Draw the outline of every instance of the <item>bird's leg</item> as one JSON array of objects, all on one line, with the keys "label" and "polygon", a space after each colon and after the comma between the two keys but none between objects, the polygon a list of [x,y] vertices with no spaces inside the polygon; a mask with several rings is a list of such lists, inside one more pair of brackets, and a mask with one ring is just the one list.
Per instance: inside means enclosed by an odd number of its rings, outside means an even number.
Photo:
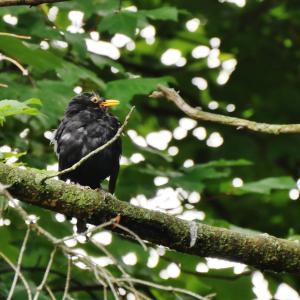
[{"label": "bird's leg", "polygon": [[82,218],[77,218],[77,223],[76,225],[77,229],[77,233],[80,233],[78,234],[85,232],[87,229],[87,224],[86,219]]},{"label": "bird's leg", "polygon": [[109,180],[109,192],[112,194],[114,194],[115,189],[118,175],[120,166],[119,167],[119,163],[120,162],[116,163],[111,173]]}]

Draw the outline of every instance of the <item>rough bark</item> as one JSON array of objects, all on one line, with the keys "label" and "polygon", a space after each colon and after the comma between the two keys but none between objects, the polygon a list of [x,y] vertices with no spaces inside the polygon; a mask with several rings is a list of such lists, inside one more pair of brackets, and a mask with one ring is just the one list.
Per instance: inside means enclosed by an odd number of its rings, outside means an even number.
[{"label": "rough bark", "polygon": [[67,215],[86,219],[91,223],[97,225],[120,214],[121,224],[132,230],[143,239],[153,243],[166,246],[174,250],[190,254],[207,257],[215,257],[243,263],[262,269],[300,273],[300,245],[295,242],[277,238],[264,234],[247,234],[216,227],[210,226],[204,224],[185,221],[170,215],[141,208],[119,200],[103,190],[98,191],[51,179],[43,183],[44,173],[34,169],[26,169],[0,164],[0,183],[11,186],[7,189],[15,197],[24,202]]}]

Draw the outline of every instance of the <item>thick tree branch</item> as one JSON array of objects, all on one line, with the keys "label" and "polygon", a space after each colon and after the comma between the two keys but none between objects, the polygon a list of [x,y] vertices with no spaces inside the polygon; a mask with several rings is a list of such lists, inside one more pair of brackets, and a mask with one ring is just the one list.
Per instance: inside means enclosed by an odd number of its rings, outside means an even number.
[{"label": "thick tree branch", "polygon": [[25,5],[34,6],[46,3],[52,3],[59,2],[70,1],[68,0],[0,0],[0,7],[7,6],[16,6]]},{"label": "thick tree branch", "polygon": [[[7,190],[15,197],[22,201],[70,216],[84,218],[93,224],[97,225],[118,215],[121,215],[121,224],[133,231],[143,239],[153,243],[163,245],[177,251],[207,257],[215,257],[244,263],[262,269],[300,273],[300,247],[298,243],[277,238],[264,234],[247,234],[182,220],[176,217],[134,206],[126,202],[120,201],[108,193],[102,190],[94,190],[52,179],[41,185],[43,173],[32,169],[25,170],[0,163],[0,182],[10,186]],[[191,240],[196,240],[191,248]]]},{"label": "thick tree branch", "polygon": [[178,92],[171,88],[165,86],[159,85],[158,87],[158,91],[153,92],[149,97],[156,98],[161,98],[163,97],[175,103],[175,105],[187,115],[194,119],[217,123],[236,127],[238,129],[247,129],[252,131],[265,133],[270,134],[279,134],[296,133],[300,133],[300,124],[282,124],[282,125],[263,123],[259,123],[252,121],[244,119],[222,115],[203,111],[199,109],[191,107],[179,94]]}]

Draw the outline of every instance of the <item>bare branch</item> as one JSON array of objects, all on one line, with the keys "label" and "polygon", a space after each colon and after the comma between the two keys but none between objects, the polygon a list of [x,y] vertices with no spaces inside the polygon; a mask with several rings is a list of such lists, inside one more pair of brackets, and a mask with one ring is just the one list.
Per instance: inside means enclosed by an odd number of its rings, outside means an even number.
[{"label": "bare branch", "polygon": [[135,107],[133,105],[130,110],[125,119],[124,122],[113,137],[107,142],[103,145],[97,148],[82,158],[76,163],[70,167],[59,172],[55,174],[47,176],[46,177],[42,179],[42,183],[51,178],[73,171],[76,169],[86,161],[95,155],[99,153],[112,144],[120,137],[124,129],[127,125],[133,111]]},{"label": "bare branch", "polygon": [[277,135],[278,134],[296,133],[300,133],[300,124],[280,124],[282,125],[263,123],[259,123],[252,121],[244,119],[206,112],[190,106],[179,94],[178,92],[171,88],[165,86],[159,85],[158,87],[158,91],[153,92],[150,96],[152,98],[161,98],[163,97],[171,101],[181,110],[190,117],[194,119],[200,120],[232,126],[238,129],[247,129],[251,131]]},{"label": "bare branch", "polygon": [[114,296],[115,300],[119,300],[120,298],[116,290],[112,281],[115,279],[113,279],[109,276],[105,270],[103,270],[103,274],[105,279],[106,279],[106,283],[107,281],[109,288],[110,286],[111,291]]},{"label": "bare branch", "polygon": [[114,226],[121,229],[126,232],[130,235],[135,239],[137,240],[137,241],[142,247],[145,251],[147,251],[147,247],[145,243],[136,233],[126,227],[121,225],[122,224],[114,224]]},{"label": "bare branch", "polygon": [[57,249],[57,247],[55,247],[52,252],[51,252],[49,261],[45,272],[42,280],[40,284],[36,289],[36,294],[34,296],[33,300],[37,300],[39,296],[39,295],[43,288],[46,283],[48,277],[51,269],[52,264],[53,264],[54,257]]},{"label": "bare branch", "polygon": [[49,295],[51,299],[52,300],[56,300],[56,298],[50,287],[46,284],[45,283],[45,288]]},{"label": "bare branch", "polygon": [[[99,243],[92,237],[91,240],[92,243],[98,248],[108,257],[109,257],[120,271],[124,277],[129,277],[129,275],[124,269],[122,266],[117,260],[103,245]],[[132,289],[134,291],[135,295],[137,291],[135,290],[134,285],[130,282],[129,284]]]},{"label": "bare branch", "polygon": [[82,235],[88,236],[89,234],[94,233],[104,228],[113,224],[114,224],[115,220],[115,218],[114,218],[109,221],[101,224],[97,226],[89,228],[89,229],[82,233],[78,234],[79,233],[74,233],[73,235],[67,236],[61,239],[56,241],[56,244],[60,244],[68,240],[76,238],[77,236]]},{"label": "bare branch", "polygon": [[98,283],[104,287],[107,287],[107,285],[102,279],[101,277],[100,279],[99,272],[100,274],[101,272],[102,277],[104,277],[103,275],[103,271],[101,270],[102,271],[100,272],[99,268],[98,268],[94,265],[92,266],[93,268],[94,275]]},{"label": "bare branch", "polygon": [[23,256],[25,251],[29,236],[30,231],[30,227],[28,226],[20,251],[18,259],[17,266],[13,281],[11,288],[8,295],[7,300],[11,300],[17,283],[18,278],[20,273]]},{"label": "bare branch", "polygon": [[103,299],[106,300],[107,300],[107,289],[105,286],[103,289]]},{"label": "bare branch", "polygon": [[[134,278],[120,278],[115,280],[118,282],[128,282],[130,281],[139,284],[152,287],[158,289],[170,292],[183,294],[188,295],[196,299],[203,300],[207,300],[210,298],[206,297],[208,296],[204,297],[190,291],[186,290],[187,289],[176,288],[172,286],[166,286],[143,280],[138,279]],[[210,295],[210,297],[213,296],[215,295]]]},{"label": "bare branch", "polygon": [[66,300],[67,299],[70,283],[71,275],[71,271],[72,263],[71,258],[68,258],[68,266],[67,271],[66,282],[64,292],[62,299],[62,300]]},{"label": "bare branch", "polygon": [[59,2],[70,1],[68,0],[0,0],[0,7],[9,6],[14,6],[25,5],[34,6],[46,3],[52,3]]},{"label": "bare branch", "polygon": [[[19,271],[19,276],[21,280],[22,281],[25,288],[28,296],[28,300],[32,300],[32,296],[31,291],[29,285],[27,281],[20,270]],[[17,267],[11,262],[7,256],[0,252],[0,257],[2,257],[10,267],[14,270],[15,274],[17,273]]]},{"label": "bare branch", "polygon": [[28,74],[28,70],[23,67],[19,62],[12,58],[5,55],[1,53],[0,54],[0,61],[3,60],[4,60],[8,61],[12,63],[21,71],[23,76],[27,76]]},{"label": "bare branch", "polygon": [[[11,33],[4,32],[0,32],[0,36],[6,36],[13,37],[21,39],[31,39],[31,36],[20,35]],[[0,4],[1,4],[1,0],[0,0]]]}]

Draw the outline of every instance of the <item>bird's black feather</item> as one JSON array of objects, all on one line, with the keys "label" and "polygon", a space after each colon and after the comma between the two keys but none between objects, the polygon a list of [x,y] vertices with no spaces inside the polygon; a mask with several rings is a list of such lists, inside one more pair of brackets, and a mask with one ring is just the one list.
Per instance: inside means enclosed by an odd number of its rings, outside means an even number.
[{"label": "bird's black feather", "polygon": [[[59,170],[63,170],[71,166],[92,151],[109,141],[115,135],[121,124],[115,116],[107,112],[107,108],[102,108],[97,104],[94,103],[90,100],[94,93],[84,93],[73,98],[66,110],[64,117],[55,133],[54,140],[59,161]],[[60,179],[65,180],[69,179],[74,182],[84,186],[88,186],[94,189],[99,188],[101,183],[105,178],[110,177],[109,188],[109,192],[114,193],[119,169],[119,160],[122,149],[121,140],[119,139],[112,144],[85,162],[74,171],[61,175]]]}]

